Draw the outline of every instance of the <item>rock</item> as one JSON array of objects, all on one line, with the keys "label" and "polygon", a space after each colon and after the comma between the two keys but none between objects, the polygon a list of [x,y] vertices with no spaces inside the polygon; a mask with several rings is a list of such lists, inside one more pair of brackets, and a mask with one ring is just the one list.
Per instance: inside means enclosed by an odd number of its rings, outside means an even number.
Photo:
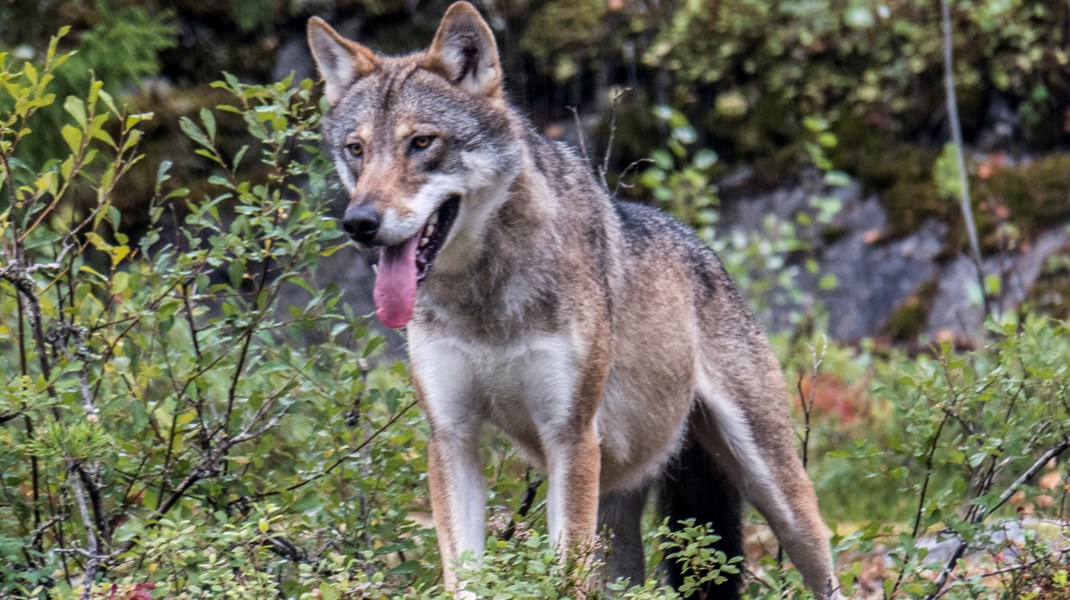
[{"label": "rock", "polygon": [[[810,289],[823,302],[829,315],[829,336],[839,340],[855,340],[880,334],[896,311],[903,303],[937,275],[938,267],[935,260],[941,249],[947,233],[946,226],[935,220],[927,220],[919,230],[907,237],[884,243],[866,243],[867,231],[855,229],[827,249],[821,262],[821,272],[836,275],[838,286],[830,290],[815,290],[812,281]],[[872,197],[864,202],[870,211],[883,212],[877,199]]]},{"label": "rock", "polygon": [[[887,214],[875,195],[865,196],[856,180],[844,186],[829,187],[811,173],[802,183],[756,196],[728,200],[721,216],[729,229],[751,233],[762,231],[764,220],[771,214],[781,221],[792,222],[800,211],[816,217],[811,197],[816,195],[837,198],[842,207],[827,226],[810,228],[798,235],[806,237],[820,266],[818,274],[811,274],[800,268],[795,282],[804,294],[801,301],[773,308],[766,325],[774,329],[785,329],[791,327],[791,312],[806,311],[816,301],[823,302],[829,317],[829,335],[836,340],[849,341],[878,335],[903,303],[937,275],[938,267],[935,262],[943,246],[947,233],[946,225],[931,219],[911,235],[884,241],[882,233],[887,224]],[[820,281],[822,275],[835,275],[838,285],[833,289],[821,290]],[[828,241],[823,234],[832,229],[838,233]]]},{"label": "rock", "polygon": [[[926,321],[925,332],[934,339],[950,336],[956,339],[968,339],[982,336],[985,316],[984,309],[979,302],[977,272],[972,260],[966,256],[960,256],[943,269],[939,282],[939,288]],[[1069,224],[1063,224],[1041,235],[1021,253],[1007,253],[983,259],[982,269],[986,277],[995,276],[1000,279],[1001,294],[993,301],[997,311],[1015,306],[1023,301],[1036,282],[1046,259],[1070,243]]]},{"label": "rock", "polygon": [[[964,255],[942,264],[941,256],[947,249],[948,225],[930,218],[905,236],[888,238],[888,214],[875,195],[864,195],[858,183],[829,188],[813,173],[804,175],[800,182],[754,196],[727,196],[721,214],[723,227],[733,235],[765,232],[765,221],[771,214],[782,222],[793,222],[799,212],[815,217],[814,196],[836,197],[843,206],[827,225],[800,229],[798,234],[812,245],[805,257],[793,257],[786,268],[797,269],[795,283],[803,297],[771,307],[769,314],[762,316],[766,326],[776,331],[793,327],[792,313],[808,313],[816,300],[822,302],[828,314],[829,337],[842,341],[852,341],[884,334],[900,308],[921,296],[933,296],[931,302],[920,301],[917,326],[909,328],[934,339],[968,340],[983,337],[984,310],[976,300],[977,279],[972,261]],[[1023,251],[991,256],[984,260],[984,273],[1001,278],[1000,302],[1005,310],[1022,302],[1035,284],[1046,259],[1070,243],[1067,225],[1060,225],[1034,239]],[[816,258],[820,266],[818,274],[811,274],[798,266],[806,257]],[[821,290],[820,279],[822,275],[834,275],[838,284],[833,289]],[[721,188],[742,189],[738,176]],[[770,276],[755,269],[758,276]]]}]

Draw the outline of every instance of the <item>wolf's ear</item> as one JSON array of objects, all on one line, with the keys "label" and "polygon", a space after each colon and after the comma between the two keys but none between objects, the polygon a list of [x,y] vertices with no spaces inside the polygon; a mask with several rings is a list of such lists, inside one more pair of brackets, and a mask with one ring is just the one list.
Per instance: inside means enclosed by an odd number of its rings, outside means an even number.
[{"label": "wolf's ear", "polygon": [[461,1],[450,6],[443,18],[422,66],[440,73],[456,85],[474,94],[495,95],[501,92],[502,75],[496,43],[492,32],[477,10],[470,3]]},{"label": "wolf's ear", "polygon": [[325,95],[330,106],[336,105],[348,87],[358,80],[374,71],[378,65],[375,54],[367,48],[340,35],[324,21],[317,17],[311,17],[308,22],[307,29],[309,45],[318,70],[325,82]]}]

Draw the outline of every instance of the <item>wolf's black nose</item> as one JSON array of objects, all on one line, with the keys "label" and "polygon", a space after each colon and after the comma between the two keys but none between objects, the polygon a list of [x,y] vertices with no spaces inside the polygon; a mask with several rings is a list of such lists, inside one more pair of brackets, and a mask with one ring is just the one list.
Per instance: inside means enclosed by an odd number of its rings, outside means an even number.
[{"label": "wolf's black nose", "polygon": [[372,207],[365,205],[347,207],[343,220],[343,227],[355,241],[366,244],[371,243],[375,237],[380,225],[380,216]]}]

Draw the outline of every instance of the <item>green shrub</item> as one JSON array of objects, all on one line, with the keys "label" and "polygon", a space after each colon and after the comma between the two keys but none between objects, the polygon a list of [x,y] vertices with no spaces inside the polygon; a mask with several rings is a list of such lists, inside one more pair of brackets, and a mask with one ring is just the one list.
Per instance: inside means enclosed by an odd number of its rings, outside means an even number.
[{"label": "green shrub", "polygon": [[[136,149],[147,114],[126,114],[95,79],[83,95],[58,99],[49,86],[74,59],[57,53],[55,38],[43,64],[14,66],[0,53],[0,82],[7,97],[0,124],[0,369],[5,375],[0,388],[0,551],[5,555],[0,581],[5,597],[63,597],[152,583],[157,597],[202,596],[218,589],[254,598],[283,591],[293,597],[335,584],[340,562],[352,561],[365,577],[397,584],[429,569],[435,546],[415,534],[421,528],[409,519],[423,474],[421,433],[402,374],[388,364],[370,366],[383,340],[339,302],[338,289],[317,290],[305,281],[321,254],[335,252],[342,239],[325,209],[328,165],[315,148],[320,110],[310,82],[247,86],[230,77],[220,84],[235,100],[219,109],[240,114],[256,144],[225,157],[216,146],[215,115],[207,110],[182,126],[215,167],[204,197],[191,197],[187,188],[170,189],[169,163],[145,165]],[[124,236],[114,191],[125,176],[141,167],[157,173],[156,195],[146,200],[152,223],[142,239]],[[58,155],[34,169],[24,155],[38,131],[26,126],[38,111],[60,103],[66,114]],[[279,295],[287,285],[303,287],[310,297],[303,306],[279,306]],[[93,202],[71,203],[74,193]],[[389,451],[376,443],[389,438]]]}]

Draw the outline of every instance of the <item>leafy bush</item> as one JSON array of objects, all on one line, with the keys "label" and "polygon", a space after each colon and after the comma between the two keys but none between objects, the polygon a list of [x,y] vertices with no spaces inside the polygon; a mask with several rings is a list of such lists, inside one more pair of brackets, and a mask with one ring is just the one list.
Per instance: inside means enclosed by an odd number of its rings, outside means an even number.
[{"label": "leafy bush", "polygon": [[[143,165],[137,147],[148,114],[127,114],[95,79],[86,94],[63,99],[62,152],[35,171],[23,155],[37,131],[26,126],[37,112],[58,102],[50,86],[71,55],[59,55],[55,38],[42,67],[26,61],[17,69],[0,53],[0,82],[8,98],[0,123],[0,370],[5,375],[0,396],[0,548],[4,554],[0,585],[10,597],[106,593],[112,586],[153,585],[155,596],[198,596],[216,588],[258,598],[277,589],[296,596],[336,580],[341,564],[353,559],[363,576],[408,579],[434,545],[403,535],[420,528],[407,518],[422,471],[420,454],[384,453],[372,442],[387,435],[395,445],[420,444],[420,429],[405,428],[415,416],[397,370],[369,365],[383,341],[338,302],[338,289],[316,290],[305,281],[321,253],[336,251],[340,236],[325,210],[327,164],[315,148],[319,110],[310,82],[249,86],[230,78],[218,85],[233,95],[234,104],[218,109],[240,114],[257,144],[225,157],[216,147],[215,115],[208,110],[182,124],[203,155],[217,166],[202,199],[169,181],[169,164]],[[157,172],[156,194],[146,200],[152,224],[144,237],[133,241],[121,232],[121,214],[114,206],[116,186],[138,167]],[[301,307],[279,306],[280,293],[290,285],[306,289],[310,300]],[[355,545],[361,549],[356,559],[336,558]],[[90,204],[69,202],[73,194],[95,199]],[[371,469],[384,469],[389,478],[372,477]]]},{"label": "leafy bush", "polygon": [[[647,54],[647,63],[665,66],[677,74],[683,97],[693,85],[712,84],[718,98],[710,121],[722,135],[732,132],[750,157],[774,139],[797,139],[804,133],[803,116],[819,114],[834,118],[861,112],[888,132],[915,133],[926,129],[944,101],[940,86],[942,63],[939,3],[919,3],[899,0],[875,3],[858,0],[803,0],[776,4],[754,0],[733,0],[725,2],[695,1],[677,3]],[[989,91],[1003,93],[1019,111],[1034,142],[1045,146],[1057,140],[1050,123],[1063,120],[1060,101],[1070,84],[1069,55],[1044,41],[1064,38],[1063,23],[1050,2],[989,0],[978,2],[954,2],[956,79],[970,127],[981,126]]]}]

